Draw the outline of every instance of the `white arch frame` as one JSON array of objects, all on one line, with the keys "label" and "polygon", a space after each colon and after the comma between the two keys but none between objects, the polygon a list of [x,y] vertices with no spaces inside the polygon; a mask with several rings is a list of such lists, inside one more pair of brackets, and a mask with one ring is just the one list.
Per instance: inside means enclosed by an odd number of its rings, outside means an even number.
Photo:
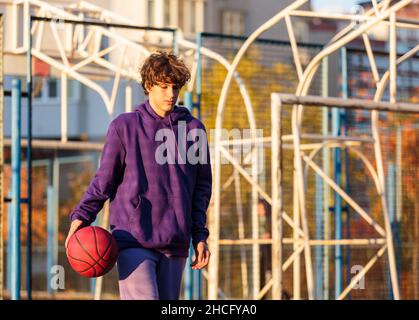
[{"label": "white arch frame", "polygon": [[[213,263],[209,271],[209,299],[216,299],[218,288],[218,263],[219,259],[218,250],[220,222],[219,218],[220,200],[221,162],[222,146],[221,133],[223,114],[229,88],[233,73],[247,49],[260,35],[283,19],[285,20],[290,40],[297,72],[300,80],[296,92],[297,96],[306,96],[312,80],[322,60],[335,51],[359,36],[363,36],[366,50],[371,62],[373,75],[377,83],[377,92],[374,101],[379,101],[385,87],[386,77],[392,78],[390,86],[392,102],[395,102],[396,82],[396,64],[413,55],[411,51],[402,58],[396,60],[396,40],[395,33],[396,27],[419,28],[414,24],[396,22],[396,12],[412,2],[408,0],[402,0],[390,6],[390,1],[386,0],[379,3],[373,2],[373,8],[360,17],[363,22],[357,29],[353,30],[353,22],[336,35],[322,51],[314,57],[304,71],[302,71],[298,55],[298,50],[292,28],[290,16],[301,16],[354,20],[354,15],[340,15],[324,14],[298,10],[306,1],[302,0],[294,2],[270,19],[249,36],[234,58],[231,69],[225,79],[218,105],[216,123],[214,196],[213,219],[211,223],[211,229],[212,239],[211,243]],[[305,182],[302,161],[306,161],[308,165],[314,164],[301,149],[304,145],[300,142],[303,105],[294,105],[292,116],[292,128],[294,148],[294,164],[296,172],[294,183],[296,197],[294,199],[294,222],[301,221],[304,234],[303,239],[307,278],[308,298],[312,300],[314,296],[313,273],[310,252],[310,243],[305,206]],[[384,229],[379,228],[381,235],[385,235],[385,245],[381,248],[377,257],[382,255],[387,248],[390,267],[393,295],[396,300],[400,298],[393,244],[385,195],[384,175],[377,124],[378,111],[372,111],[372,126],[374,150],[377,167],[377,175],[373,175],[382,204],[385,225]],[[373,55],[366,32],[379,23],[384,23],[390,27],[390,69],[379,82],[375,61],[372,61]],[[278,250],[273,248],[272,263],[279,261]],[[294,298],[300,299],[299,283],[294,289]],[[280,299],[280,294],[277,287],[273,292],[273,299]],[[341,300],[349,291],[345,289],[339,297]],[[260,186],[252,183],[252,189],[260,190]],[[278,274],[274,270],[273,274],[277,274],[273,281],[280,279]],[[257,238],[253,238],[254,243],[260,243]],[[277,208],[277,199],[273,199]],[[279,235],[272,234],[273,239]],[[295,265],[298,271],[298,261]],[[293,279],[299,281],[299,276]],[[255,298],[261,297],[259,293]],[[295,248],[298,252],[300,248]],[[266,287],[262,290],[266,292]],[[368,269],[371,267],[369,262]],[[272,99],[276,99],[273,95]]]}]

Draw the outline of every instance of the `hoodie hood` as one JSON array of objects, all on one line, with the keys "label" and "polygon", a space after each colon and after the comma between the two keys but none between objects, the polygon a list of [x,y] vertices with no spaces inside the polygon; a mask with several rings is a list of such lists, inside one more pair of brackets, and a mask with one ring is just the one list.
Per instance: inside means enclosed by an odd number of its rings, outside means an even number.
[{"label": "hoodie hood", "polygon": [[[191,115],[188,109],[184,107],[177,106],[175,105],[172,111],[167,115],[163,118],[156,113],[150,104],[149,100],[146,100],[143,104],[139,105],[134,111],[139,112],[143,120],[147,121],[155,122],[159,127],[159,123],[163,123],[164,126],[170,127],[174,135],[177,136],[176,130],[174,129],[173,124],[177,124],[181,120],[186,121]],[[175,139],[175,145],[178,153],[179,148],[178,143],[176,137]]]},{"label": "hoodie hood", "polygon": [[189,115],[191,115],[188,109],[184,107],[182,107],[175,105],[173,109],[169,114],[162,118],[156,113],[150,104],[149,100],[147,100],[138,106],[134,111],[139,112],[143,120],[150,121],[160,121],[164,123],[164,124],[168,126],[178,122],[178,121],[182,120],[186,121]]}]

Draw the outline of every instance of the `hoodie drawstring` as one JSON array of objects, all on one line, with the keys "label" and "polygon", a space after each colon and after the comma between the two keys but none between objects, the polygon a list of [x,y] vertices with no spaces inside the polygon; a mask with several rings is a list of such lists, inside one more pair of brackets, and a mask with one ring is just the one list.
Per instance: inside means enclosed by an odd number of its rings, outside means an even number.
[{"label": "hoodie drawstring", "polygon": [[169,114],[169,122],[171,129],[174,134],[175,140],[175,147],[176,145],[175,154],[175,160],[176,158],[176,153],[177,153],[179,157],[179,149],[176,136],[175,132],[173,128],[172,123],[171,114]]}]

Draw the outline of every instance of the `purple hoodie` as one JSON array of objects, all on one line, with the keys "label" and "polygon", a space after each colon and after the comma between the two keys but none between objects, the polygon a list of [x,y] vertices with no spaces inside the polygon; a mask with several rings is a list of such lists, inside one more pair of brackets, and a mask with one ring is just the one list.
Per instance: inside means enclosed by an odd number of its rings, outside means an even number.
[{"label": "purple hoodie", "polygon": [[[70,216],[70,220],[78,219],[83,220],[85,225],[90,225],[95,219],[97,214],[102,208],[105,201],[110,198],[110,228],[119,245],[119,249],[130,247],[141,247],[154,249],[167,255],[187,257],[191,236],[193,243],[206,240],[209,234],[206,224],[206,213],[211,196],[212,179],[209,150],[204,125],[184,107],[175,106],[172,112],[163,118],[158,116],[147,101],[131,112],[121,114],[110,123],[101,157],[100,166],[80,202]],[[204,160],[194,164],[189,161],[179,161],[179,152],[178,132],[184,139],[187,151],[198,140],[188,141],[180,129],[179,120],[188,133],[193,129],[201,129],[205,136],[206,157],[200,158]],[[160,164],[156,159],[156,151],[163,143],[155,135],[160,128],[160,132],[173,132],[176,139],[173,153],[177,154],[175,163],[171,162]]]}]

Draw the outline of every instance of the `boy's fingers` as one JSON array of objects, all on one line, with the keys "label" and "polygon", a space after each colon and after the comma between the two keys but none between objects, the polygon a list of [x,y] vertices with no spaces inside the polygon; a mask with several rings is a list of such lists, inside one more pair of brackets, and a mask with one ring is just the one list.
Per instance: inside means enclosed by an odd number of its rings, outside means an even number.
[{"label": "boy's fingers", "polygon": [[198,270],[203,268],[207,265],[209,261],[210,253],[207,247],[198,245],[196,248],[195,253],[195,260],[191,265],[192,269],[196,270],[197,268]]},{"label": "boy's fingers", "polygon": [[202,253],[199,258],[197,258],[196,262],[198,262],[194,265],[194,269],[201,269],[203,262],[202,257]]},{"label": "boy's fingers", "polygon": [[191,266],[195,266],[197,264],[197,260],[195,257],[195,259],[191,264]]},{"label": "boy's fingers", "polygon": [[209,262],[211,254],[210,251],[207,251],[206,253],[205,264],[207,265]]},{"label": "boy's fingers", "polygon": [[208,265],[209,261],[209,257],[206,257],[203,263],[201,268],[204,268]]},{"label": "boy's fingers", "polygon": [[201,258],[199,262],[199,263],[196,264],[193,269],[201,269],[207,266],[209,262],[210,254],[209,250],[203,250],[205,251],[201,252],[200,257]]},{"label": "boy's fingers", "polygon": [[203,267],[206,267],[207,266],[209,262],[210,256],[211,255],[209,250],[208,249],[205,253],[205,256],[204,263]]},{"label": "boy's fingers", "polygon": [[196,259],[196,264],[194,265],[195,269],[200,269],[200,267],[202,263],[202,254],[198,253],[198,257]]},{"label": "boy's fingers", "polygon": [[69,241],[72,235],[82,227],[83,221],[78,219],[76,220],[75,220],[71,223],[70,227],[65,243],[65,248],[67,248],[68,244]]},{"label": "boy's fingers", "polygon": [[202,251],[201,250],[198,254],[198,259],[200,264],[203,262],[205,257],[204,256],[204,252]]},{"label": "boy's fingers", "polygon": [[66,239],[65,244],[65,248],[67,248],[69,241],[73,233],[69,233]]}]

